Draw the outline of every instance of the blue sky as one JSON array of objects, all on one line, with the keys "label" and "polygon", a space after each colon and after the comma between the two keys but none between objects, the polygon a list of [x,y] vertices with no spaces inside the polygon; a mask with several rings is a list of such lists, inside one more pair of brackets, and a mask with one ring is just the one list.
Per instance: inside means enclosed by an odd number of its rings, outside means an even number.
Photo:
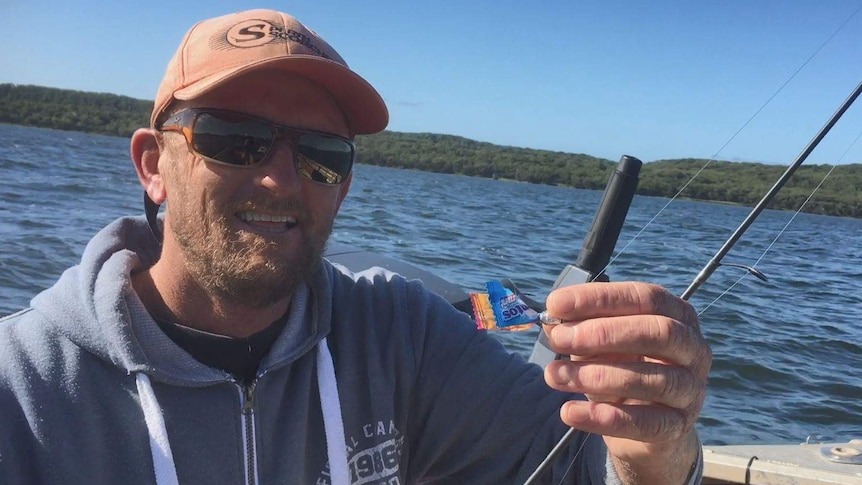
[{"label": "blue sky", "polygon": [[[384,95],[391,111],[391,131],[447,133],[499,144],[588,154],[615,160],[625,153],[649,161],[666,158],[711,158],[781,85],[862,5],[862,0],[576,1],[513,2],[509,0],[441,2],[327,0],[253,3],[233,0],[128,2],[119,0],[0,0],[0,81],[121,94],[152,100],[167,62],[187,29],[197,20],[247,8],[268,7],[291,13],[320,34]],[[862,79],[862,12],[857,14],[719,155],[719,159],[785,164],[790,163]],[[858,101],[810,158],[809,163],[836,163],[862,131],[862,100]],[[862,141],[858,142],[840,163],[862,162]]]}]

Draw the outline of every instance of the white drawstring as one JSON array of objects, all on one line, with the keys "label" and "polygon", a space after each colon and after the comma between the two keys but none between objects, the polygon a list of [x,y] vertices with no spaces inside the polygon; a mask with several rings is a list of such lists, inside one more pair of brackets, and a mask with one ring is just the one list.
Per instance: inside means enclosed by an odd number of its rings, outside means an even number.
[{"label": "white drawstring", "polygon": [[137,388],[148,431],[157,485],[179,485],[174,461],[172,454],[162,413],[148,377],[142,373],[136,373],[136,380]]},{"label": "white drawstring", "polygon": [[344,428],[333,361],[325,338],[319,343],[317,356],[318,384],[321,404],[323,412],[323,416],[330,470],[331,485],[350,485]]}]

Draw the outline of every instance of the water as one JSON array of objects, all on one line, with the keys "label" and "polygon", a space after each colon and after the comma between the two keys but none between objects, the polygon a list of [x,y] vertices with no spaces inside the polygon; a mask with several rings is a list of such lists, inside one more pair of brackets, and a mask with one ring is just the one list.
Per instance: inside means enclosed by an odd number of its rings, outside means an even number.
[{"label": "water", "polygon": [[[859,284],[862,279],[862,220],[801,214],[758,266],[770,279],[765,283],[749,276],[701,316],[703,330],[715,354],[707,401],[699,425],[705,443],[720,444],[802,442],[811,434],[822,440],[862,439],[862,328],[862,297]],[[470,289],[481,289],[486,280],[508,277],[533,298],[543,299],[562,268],[575,260],[602,193],[598,192],[359,165],[334,231],[335,240],[405,260]],[[142,213],[142,192],[129,159],[127,139],[4,125],[0,129],[0,316],[25,307],[32,296],[55,281],[66,267],[76,263],[90,236],[117,216]],[[637,239],[631,240],[666,203],[666,199],[637,196],[634,202],[617,249],[631,243],[607,271],[613,280],[634,279],[657,282],[680,294],[750,210],[742,207],[687,201],[674,201]],[[752,264],[793,214],[766,210],[725,261]],[[740,276],[740,269],[722,266],[691,300],[697,308],[704,308]],[[510,350],[528,355],[535,332],[501,336]]]}]

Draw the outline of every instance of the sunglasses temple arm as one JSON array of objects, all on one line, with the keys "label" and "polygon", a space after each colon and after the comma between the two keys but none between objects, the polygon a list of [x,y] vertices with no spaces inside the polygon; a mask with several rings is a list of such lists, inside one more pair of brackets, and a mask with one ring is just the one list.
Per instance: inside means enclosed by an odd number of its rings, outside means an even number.
[{"label": "sunglasses temple arm", "polygon": [[158,244],[161,245],[163,240],[163,235],[157,219],[159,210],[159,205],[154,202],[145,191],[144,193],[144,203],[146,218],[152,234]]}]

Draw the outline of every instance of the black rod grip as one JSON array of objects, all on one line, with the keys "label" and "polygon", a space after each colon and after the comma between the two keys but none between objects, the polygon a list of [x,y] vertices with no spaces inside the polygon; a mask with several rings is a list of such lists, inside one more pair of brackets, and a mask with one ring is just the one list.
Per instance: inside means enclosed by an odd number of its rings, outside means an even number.
[{"label": "black rod grip", "polygon": [[577,260],[576,266],[594,276],[598,276],[605,268],[610,261],[638,183],[638,177],[642,164],[639,159],[624,154],[611,175],[592,225],[585,239]]}]

